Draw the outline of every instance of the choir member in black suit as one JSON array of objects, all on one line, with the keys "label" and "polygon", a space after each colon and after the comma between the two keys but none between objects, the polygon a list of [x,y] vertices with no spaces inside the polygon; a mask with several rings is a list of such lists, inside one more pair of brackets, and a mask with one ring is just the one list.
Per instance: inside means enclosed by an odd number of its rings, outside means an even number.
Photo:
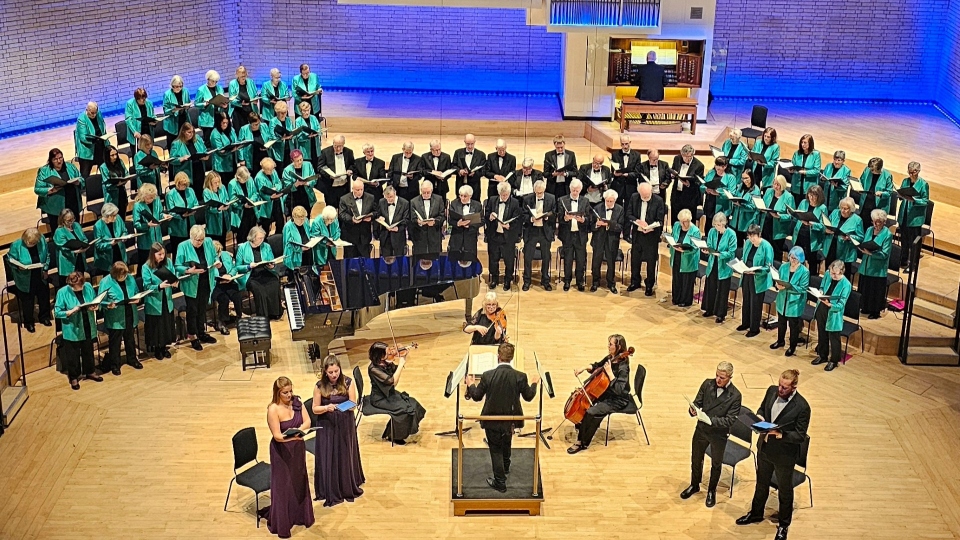
[{"label": "choir member in black suit", "polygon": [[[382,159],[375,157],[375,147],[371,144],[364,144],[362,148],[363,157],[356,160],[353,165],[352,169],[356,178],[358,178],[369,181],[381,180],[386,178],[386,168],[385,163]],[[382,185],[379,184],[375,185],[369,185],[365,188],[367,192],[374,196],[375,200],[381,199],[383,195],[382,190]]]},{"label": "choir member in black suit", "polygon": [[351,192],[339,199],[338,215],[341,232],[341,239],[352,244],[345,249],[345,257],[351,258],[356,257],[369,257],[371,249],[373,215],[377,207],[373,196],[368,193],[364,193],[364,183],[360,180],[354,180],[351,185]]},{"label": "choir member in black suit", "polygon": [[[515,347],[507,342],[498,347],[498,366],[482,374],[479,385],[473,375],[466,375],[466,397],[475,401],[485,401],[481,414],[485,416],[521,416],[523,412],[519,397],[530,403],[536,395],[539,378],[537,373],[533,375],[532,381],[528,384],[526,374],[513,368],[510,364],[514,357]],[[480,423],[484,430],[490,451],[493,473],[493,477],[485,480],[490,487],[502,493],[507,491],[506,482],[511,462],[511,447],[513,432],[517,422],[509,421],[486,420]]]},{"label": "choir member in black suit", "polygon": [[505,266],[504,290],[509,291],[513,280],[516,258],[516,245],[522,229],[522,212],[517,198],[511,197],[511,185],[507,182],[501,182],[497,188],[497,195],[489,198],[486,202],[483,212],[485,241],[488,245],[488,256],[489,288],[493,291],[498,285],[500,280],[499,263],[503,259]]},{"label": "choir member in black suit", "polygon": [[383,190],[384,197],[378,202],[378,222],[381,218],[388,226],[378,225],[378,238],[380,242],[380,256],[385,257],[397,257],[406,255],[407,239],[407,224],[410,218],[410,206],[409,201],[398,196],[395,189],[391,186],[386,186]]},{"label": "choir member in black suit", "polygon": [[466,185],[470,185],[473,190],[473,199],[480,202],[480,190],[481,180],[486,163],[486,156],[484,152],[475,148],[475,136],[472,134],[467,134],[464,138],[465,147],[456,150],[453,156],[453,166],[457,168],[455,188],[459,191],[460,186]]},{"label": "choir member in black suit", "polygon": [[630,393],[630,374],[629,357],[626,353],[627,347],[625,339],[622,335],[615,334],[608,337],[608,355],[601,360],[585,368],[573,370],[576,376],[585,371],[593,373],[600,369],[605,371],[610,383],[606,391],[592,403],[584,415],[581,423],[576,425],[577,431],[577,442],[566,450],[570,454],[575,454],[588,448],[604,417],[614,412],[623,410],[633,398]]},{"label": "choir member in black suit", "polygon": [[600,285],[600,278],[601,264],[605,261],[607,265],[606,282],[611,293],[617,294],[615,271],[615,264],[619,246],[620,234],[623,228],[624,210],[622,206],[616,203],[618,195],[614,190],[606,190],[603,195],[603,202],[594,206],[593,233],[591,243],[593,248],[592,279],[591,292],[596,292]]},{"label": "choir member in black suit", "polygon": [[586,188],[585,198],[593,205],[600,203],[603,199],[602,195],[609,185],[612,179],[612,175],[609,167],[603,164],[605,157],[601,154],[594,155],[590,164],[583,165],[579,168],[578,177]]},{"label": "choir member in black suit", "polygon": [[654,194],[663,196],[660,190],[660,186],[669,184],[670,180],[670,167],[666,161],[659,159],[659,151],[655,149],[651,149],[647,151],[647,161],[638,166],[640,176],[639,177],[640,182],[649,181],[652,185]]},{"label": "choir member in black suit", "polygon": [[419,181],[423,176],[423,167],[420,156],[414,154],[414,144],[409,141],[402,144],[402,152],[392,156],[388,172],[391,185],[396,189],[399,196],[408,200],[415,198],[419,191],[418,187]]},{"label": "choir member in black suit", "polygon": [[582,293],[585,289],[586,247],[591,224],[590,216],[593,214],[585,197],[581,197],[582,183],[579,179],[574,179],[569,183],[570,194],[559,198],[559,206],[558,211],[562,217],[558,218],[558,235],[562,243],[562,256],[564,264],[563,287],[564,291],[568,291],[574,276],[573,266],[576,261],[576,281],[577,289]]},{"label": "choir member in black suit", "polygon": [[684,145],[681,150],[681,154],[674,158],[671,169],[683,177],[694,177],[694,180],[685,181],[674,177],[673,172],[668,182],[660,184],[660,193],[664,196],[671,180],[673,184],[670,194],[670,207],[671,223],[676,223],[679,210],[686,209],[696,216],[697,208],[702,202],[702,198],[697,177],[702,179],[704,175],[704,164],[694,156],[695,150],[691,145]]},{"label": "choir member in black suit", "polygon": [[565,141],[563,135],[557,135],[553,140],[555,151],[547,152],[544,158],[544,169],[543,174],[547,181],[547,191],[559,199],[570,194],[570,184],[577,176],[578,171],[575,152],[565,150]]},{"label": "choir member in black suit", "polygon": [[500,182],[507,181],[516,170],[516,158],[507,152],[507,147],[506,142],[502,139],[497,139],[496,144],[496,152],[488,156],[484,172],[484,177],[488,180],[486,198],[497,196],[497,187]]},{"label": "choir member in black suit", "polygon": [[640,152],[631,149],[631,137],[627,134],[620,134],[620,141],[621,150],[613,152],[610,159],[613,178],[612,187],[622,197],[617,203],[624,204],[635,191],[635,187],[639,179],[638,171],[641,160]]},{"label": "choir member in black suit", "polygon": [[[632,195],[626,209],[626,218],[635,228],[632,238],[631,261],[631,283],[626,291],[631,292],[640,288],[640,277],[641,263],[646,263],[646,275],[644,280],[645,296],[653,296],[656,282],[660,240],[662,236],[666,210],[664,203],[661,197],[652,193],[652,187],[650,183],[643,182],[638,185],[637,192]],[[651,228],[655,224],[659,224]]]},{"label": "choir member in black suit", "polygon": [[411,200],[411,216],[409,230],[410,238],[413,244],[413,255],[432,255],[441,253],[442,233],[445,226],[445,201],[433,193],[433,185],[431,181],[425,179],[420,185],[420,196]]},{"label": "choir member in black suit", "polygon": [[772,476],[776,473],[779,501],[778,524],[776,540],[786,540],[788,529],[792,521],[794,490],[793,476],[801,448],[806,439],[811,415],[810,405],[796,390],[799,379],[799,370],[789,369],[781,374],[778,386],[772,386],[768,388],[757,412],[758,417],[781,427],[761,435],[758,441],[756,487],[750,511],[735,522],[740,526],[764,521],[763,512],[769,493]]},{"label": "choir member in black suit", "polygon": [[522,199],[528,195],[533,194],[535,190],[534,187],[536,183],[544,178],[542,172],[533,168],[534,162],[533,158],[527,158],[523,159],[521,169],[517,170],[509,180],[513,188],[515,196]]},{"label": "choir member in black suit", "polygon": [[[345,147],[345,137],[337,134],[332,141],[332,145],[321,150],[318,160],[317,174],[321,175],[317,187],[323,193],[326,204],[333,204],[349,192],[350,188],[350,179],[356,169],[353,149]],[[323,170],[327,167],[336,174],[336,179]]]},{"label": "choir member in black suit", "polygon": [[541,283],[545,291],[552,291],[550,270],[551,254],[551,247],[555,237],[556,223],[556,199],[552,194],[546,193],[546,182],[541,179],[535,182],[533,187],[534,193],[524,196],[522,201],[523,221],[523,245],[524,262],[523,285],[522,290],[527,291],[531,287],[532,277],[532,268],[535,252],[539,248],[541,255]]},{"label": "choir member in black suit", "polygon": [[472,262],[477,259],[479,230],[483,221],[471,224],[470,220],[460,219],[464,216],[483,212],[482,203],[472,200],[473,190],[468,184],[460,187],[457,200],[450,203],[448,209],[448,220],[451,224],[451,231],[448,246],[448,254],[451,259],[463,262]]},{"label": "choir member in black suit", "polygon": [[[721,475],[722,461],[730,429],[738,419],[742,398],[740,391],[731,382],[734,371],[733,364],[722,360],[717,366],[715,378],[704,380],[693,402],[694,406],[702,411],[710,420],[710,424],[698,419],[692,440],[691,463],[691,483],[679,496],[684,500],[699,492],[703,469],[704,456],[709,445],[711,452],[711,467],[705,505],[712,508],[716,502],[716,490]],[[691,407],[687,410],[691,417],[698,417],[697,410]]]},{"label": "choir member in black suit", "polygon": [[421,156],[424,170],[424,177],[434,183],[434,192],[443,199],[446,200],[449,189],[449,176],[443,177],[443,173],[454,168],[450,155],[442,151],[440,141],[435,139],[429,142],[430,151]]}]

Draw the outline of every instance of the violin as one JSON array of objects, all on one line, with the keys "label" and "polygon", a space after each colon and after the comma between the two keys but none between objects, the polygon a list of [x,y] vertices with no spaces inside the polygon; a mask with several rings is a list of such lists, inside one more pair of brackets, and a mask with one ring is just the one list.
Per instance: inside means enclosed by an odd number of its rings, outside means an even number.
[{"label": "violin", "polygon": [[[605,362],[595,369],[583,384],[572,392],[564,407],[564,417],[575,424],[581,423],[587,410],[608,388],[611,381],[604,368]],[[607,360],[612,364],[622,361],[635,353],[634,346]]]},{"label": "violin", "polygon": [[400,346],[391,346],[387,348],[387,353],[386,360],[394,363],[401,358],[405,358],[410,350],[417,349],[419,345],[415,342],[413,342],[408,345]]}]

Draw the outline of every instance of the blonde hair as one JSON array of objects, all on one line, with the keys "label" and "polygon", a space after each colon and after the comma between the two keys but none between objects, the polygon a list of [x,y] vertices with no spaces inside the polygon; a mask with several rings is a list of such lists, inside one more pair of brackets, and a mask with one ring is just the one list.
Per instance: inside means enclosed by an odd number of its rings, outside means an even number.
[{"label": "blonde hair", "polygon": [[22,242],[26,244],[37,244],[41,237],[41,235],[38,229],[34,227],[35,228],[29,228],[24,231],[21,236]]},{"label": "blonde hair", "polygon": [[211,171],[206,173],[204,181],[204,188],[213,191],[211,187],[214,180],[221,180],[220,176],[216,171]]},{"label": "blonde hair", "polygon": [[677,219],[679,221],[692,221],[692,214],[689,209],[683,209],[678,212]]},{"label": "blonde hair", "polygon": [[292,387],[292,381],[288,378],[284,376],[280,376],[275,382],[273,386],[273,396],[271,404],[280,404],[280,393],[283,389],[288,387]]},{"label": "blonde hair", "polygon": [[185,188],[190,186],[191,180],[187,173],[183,171],[176,173],[174,180],[174,187],[179,189],[182,184]]},{"label": "blonde hair", "polygon": [[190,228],[189,233],[191,240],[202,240],[206,238],[205,229],[204,225],[195,224]]},{"label": "blonde hair", "polygon": [[786,192],[787,186],[787,181],[784,175],[777,175],[774,180],[774,184],[779,185],[782,190]]},{"label": "blonde hair", "polygon": [[288,111],[288,107],[286,103],[282,101],[278,101],[275,105],[274,108],[274,112],[277,113],[284,112],[282,113],[287,113]]},{"label": "blonde hair", "polygon": [[276,163],[273,159],[269,157],[264,157],[260,163],[261,169],[271,169],[273,172],[276,168]]},{"label": "blonde hair", "polygon": [[158,195],[157,189],[155,185],[151,183],[144,183],[137,192],[137,195],[134,202],[138,202],[145,203],[146,198],[151,195],[155,197]]},{"label": "blonde hair", "polygon": [[780,376],[781,379],[785,379],[791,381],[793,386],[797,386],[799,382],[800,371],[795,369],[789,369],[782,372]]},{"label": "blonde hair", "polygon": [[307,212],[305,208],[301,206],[296,206],[291,213],[292,218],[303,218],[307,217]]}]

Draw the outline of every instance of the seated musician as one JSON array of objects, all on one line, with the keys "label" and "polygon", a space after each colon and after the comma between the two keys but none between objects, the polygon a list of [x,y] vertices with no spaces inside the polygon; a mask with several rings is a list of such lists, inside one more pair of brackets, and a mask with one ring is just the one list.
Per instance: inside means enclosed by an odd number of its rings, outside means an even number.
[{"label": "seated musician", "polygon": [[625,338],[621,335],[615,334],[608,337],[608,356],[586,368],[575,370],[575,376],[587,370],[593,373],[602,368],[610,381],[608,388],[587,410],[580,424],[576,426],[578,435],[577,442],[566,451],[570,454],[575,454],[588,448],[604,417],[612,413],[623,409],[631,401],[629,376],[630,370],[628,357],[624,354],[627,350]]},{"label": "seated musician", "polygon": [[398,353],[397,348],[378,341],[371,345],[368,353],[370,361],[368,373],[371,382],[370,405],[389,412],[392,420],[387,425],[381,438],[388,441],[392,432],[394,444],[406,444],[405,438],[418,432],[420,422],[427,412],[420,403],[406,392],[398,391],[396,387],[399,383],[405,365],[408,350],[403,350]]},{"label": "seated musician", "polygon": [[499,305],[496,293],[488,292],[484,298],[483,308],[477,311],[464,328],[463,332],[472,334],[471,345],[491,345],[508,342],[507,331],[506,314]]}]

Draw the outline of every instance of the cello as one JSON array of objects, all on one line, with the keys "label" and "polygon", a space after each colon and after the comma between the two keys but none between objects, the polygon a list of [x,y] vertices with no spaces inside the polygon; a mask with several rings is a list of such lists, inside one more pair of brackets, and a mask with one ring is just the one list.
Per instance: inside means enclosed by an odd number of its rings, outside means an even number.
[{"label": "cello", "polygon": [[593,371],[586,381],[581,383],[571,394],[564,407],[564,419],[571,421],[574,425],[581,423],[587,410],[608,388],[611,381],[604,368],[606,362],[619,362],[635,353],[635,348],[631,347],[606,361]]}]

